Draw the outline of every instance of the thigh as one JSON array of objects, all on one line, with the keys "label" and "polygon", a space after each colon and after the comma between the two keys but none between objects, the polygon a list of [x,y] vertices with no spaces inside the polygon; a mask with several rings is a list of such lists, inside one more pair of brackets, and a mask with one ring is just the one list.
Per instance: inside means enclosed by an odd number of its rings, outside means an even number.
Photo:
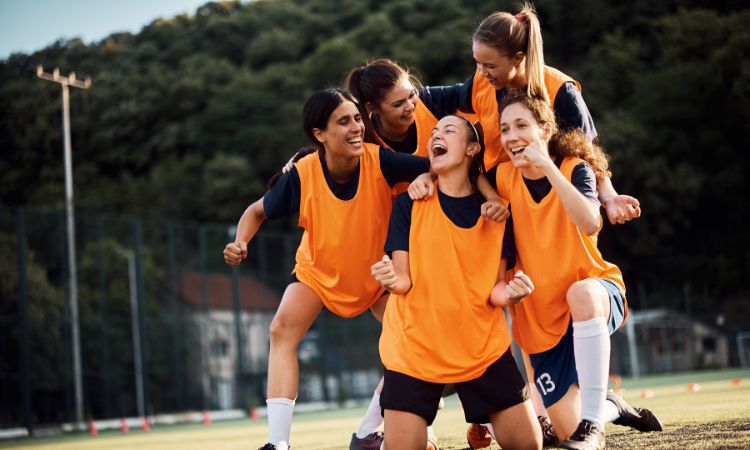
[{"label": "thigh", "polygon": [[315,292],[309,287],[300,282],[296,282],[288,285],[283,295],[282,299],[271,324],[272,335],[277,335],[282,334],[287,339],[299,342],[303,337],[323,308],[323,303]]},{"label": "thigh", "polygon": [[594,278],[588,278],[573,283],[569,288],[566,294],[566,299],[572,316],[574,321],[584,321],[600,317],[607,318],[610,313],[610,309],[609,294],[606,288]]},{"label": "thigh", "polygon": [[427,443],[427,424],[424,418],[414,413],[402,411],[386,409],[384,412],[384,437],[385,443],[384,447],[389,450],[420,450],[425,448]]},{"label": "thigh", "polygon": [[608,294],[610,308],[607,322],[609,334],[613,334],[624,322],[626,314],[626,301],[624,293],[617,284],[610,280],[601,278],[593,279],[604,287]]},{"label": "thigh", "polygon": [[494,430],[494,435],[502,448],[541,448],[542,444],[542,437],[541,428],[537,419],[530,401],[528,400],[521,403],[491,415],[490,417],[492,426]]},{"label": "thigh", "polygon": [[529,355],[535,384],[538,391],[541,395],[544,406],[548,408],[556,403],[566,395],[570,386],[578,383],[573,344],[572,327],[569,327],[566,333],[560,340],[556,346],[544,352]]}]

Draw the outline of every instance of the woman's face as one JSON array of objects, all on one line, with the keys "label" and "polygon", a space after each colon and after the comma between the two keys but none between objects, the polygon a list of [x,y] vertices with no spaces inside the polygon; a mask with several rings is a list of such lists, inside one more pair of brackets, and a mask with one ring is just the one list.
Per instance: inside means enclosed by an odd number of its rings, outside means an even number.
[{"label": "woman's face", "polygon": [[512,82],[519,77],[520,64],[523,60],[523,54],[519,52],[520,53],[513,57],[506,56],[495,48],[477,41],[473,41],[473,56],[476,62],[477,68],[481,76],[487,79],[494,88],[498,90],[511,86]]},{"label": "woman's face", "polygon": [[390,129],[403,129],[407,128],[413,124],[415,120],[414,113],[418,98],[417,91],[407,77],[402,77],[384,96],[379,105],[371,105],[371,111],[379,116],[382,123]]},{"label": "woman's face", "polygon": [[542,126],[536,120],[529,109],[524,105],[520,103],[513,103],[505,108],[502,112],[500,120],[501,142],[505,151],[506,151],[515,167],[520,168],[524,168],[529,167],[529,162],[525,157],[523,153],[527,145],[537,141],[548,141],[549,137],[549,127]]},{"label": "woman's face", "polygon": [[313,132],[317,140],[323,144],[327,152],[333,156],[354,157],[358,157],[363,153],[364,149],[363,139],[365,127],[360,113],[356,105],[350,101],[344,101],[332,112],[329,118],[325,129],[314,129]]},{"label": "woman's face", "polygon": [[428,143],[429,150],[429,158],[432,170],[439,175],[457,167],[466,162],[470,162],[471,157],[479,151],[479,143],[469,141],[469,131],[464,120],[455,116],[446,116],[437,123],[437,125],[433,128],[431,137]]}]

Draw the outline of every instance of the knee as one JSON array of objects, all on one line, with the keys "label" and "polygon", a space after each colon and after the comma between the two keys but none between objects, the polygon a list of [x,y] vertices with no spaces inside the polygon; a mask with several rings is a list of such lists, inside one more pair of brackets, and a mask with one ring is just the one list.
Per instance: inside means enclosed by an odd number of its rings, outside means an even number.
[{"label": "knee", "polygon": [[566,295],[566,300],[575,321],[589,320],[604,314],[600,305],[600,293],[595,284],[593,284],[598,282],[588,279],[575,282],[568,289]]},{"label": "knee", "polygon": [[269,327],[269,332],[272,345],[287,343],[291,340],[293,335],[294,336],[292,323],[282,314],[277,314],[273,319]]}]

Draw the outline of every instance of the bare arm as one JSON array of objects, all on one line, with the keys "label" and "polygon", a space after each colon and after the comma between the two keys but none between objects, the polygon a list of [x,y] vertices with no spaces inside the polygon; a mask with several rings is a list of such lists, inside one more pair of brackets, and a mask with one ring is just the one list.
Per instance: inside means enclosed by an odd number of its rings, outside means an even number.
[{"label": "bare arm", "polygon": [[393,261],[386,255],[372,266],[371,273],[378,283],[390,292],[397,295],[401,295],[405,294],[410,290],[412,285],[409,272],[409,254],[407,251],[397,250],[393,252]]},{"label": "bare arm", "polygon": [[228,265],[239,265],[243,260],[247,258],[247,245],[257,232],[261,224],[266,218],[263,202],[263,197],[246,208],[241,217],[238,223],[236,235],[234,242],[231,242],[226,245],[223,253],[225,261]]}]

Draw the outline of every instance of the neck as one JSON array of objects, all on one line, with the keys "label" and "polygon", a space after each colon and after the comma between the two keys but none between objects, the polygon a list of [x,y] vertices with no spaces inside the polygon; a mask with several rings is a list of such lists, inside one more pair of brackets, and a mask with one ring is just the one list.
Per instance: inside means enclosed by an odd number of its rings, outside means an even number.
[{"label": "neck", "polygon": [[521,169],[523,177],[530,180],[535,180],[543,178],[546,176],[542,170],[534,167],[529,167]]},{"label": "neck", "polygon": [[359,157],[354,157],[350,158],[346,157],[333,157],[330,152],[326,151],[324,156],[329,173],[335,182],[342,183],[351,179],[358,167],[359,161]]},{"label": "neck", "polygon": [[516,68],[516,76],[510,81],[510,86],[514,88],[523,88],[527,86],[528,82],[525,72],[525,64],[522,64]]},{"label": "neck", "polygon": [[388,124],[378,118],[374,123],[377,133],[383,138],[390,141],[400,142],[404,140],[408,134],[409,126],[403,127],[395,127]]},{"label": "neck", "polygon": [[465,197],[473,193],[473,187],[464,166],[457,171],[453,171],[443,174],[438,174],[438,189],[445,194],[452,197]]}]

